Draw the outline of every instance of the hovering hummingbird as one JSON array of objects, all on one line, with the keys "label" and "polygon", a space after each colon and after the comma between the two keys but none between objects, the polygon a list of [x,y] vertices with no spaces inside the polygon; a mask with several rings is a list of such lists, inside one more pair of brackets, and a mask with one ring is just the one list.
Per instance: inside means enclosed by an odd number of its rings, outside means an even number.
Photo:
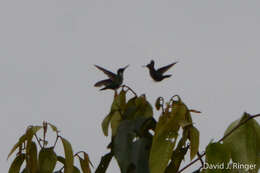
[{"label": "hovering hummingbird", "polygon": [[164,66],[156,70],[154,67],[154,60],[150,60],[152,61],[148,64],[142,67],[147,67],[149,70],[150,75],[154,81],[158,82],[161,81],[166,78],[168,78],[172,75],[162,75],[167,71],[168,71],[171,67],[177,63],[178,62],[175,62],[171,64]]},{"label": "hovering hummingbird", "polygon": [[97,82],[94,86],[97,87],[105,86],[105,87],[100,89],[100,90],[104,90],[109,89],[115,90],[119,88],[123,82],[123,76],[124,70],[130,65],[128,65],[123,68],[121,68],[117,70],[117,74],[115,74],[97,65],[94,66],[106,74],[109,78],[109,79],[102,80]]}]

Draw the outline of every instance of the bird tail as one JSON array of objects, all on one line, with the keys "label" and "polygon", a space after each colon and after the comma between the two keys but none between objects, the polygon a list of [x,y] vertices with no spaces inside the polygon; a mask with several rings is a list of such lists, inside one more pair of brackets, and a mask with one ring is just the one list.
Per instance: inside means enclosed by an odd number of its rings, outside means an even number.
[{"label": "bird tail", "polygon": [[164,75],[163,78],[168,78],[172,76],[173,75]]},{"label": "bird tail", "polygon": [[98,82],[93,86],[97,87],[100,87],[107,84],[112,80],[108,79],[105,79],[107,80],[102,80]]},{"label": "bird tail", "polygon": [[105,88],[101,88],[100,91],[108,89],[107,87],[103,87]]}]

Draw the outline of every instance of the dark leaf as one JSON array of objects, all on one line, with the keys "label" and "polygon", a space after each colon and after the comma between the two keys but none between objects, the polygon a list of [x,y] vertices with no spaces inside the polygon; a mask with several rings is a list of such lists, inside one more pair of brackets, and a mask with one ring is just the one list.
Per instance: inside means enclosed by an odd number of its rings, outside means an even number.
[{"label": "dark leaf", "polygon": [[57,159],[56,153],[55,153],[53,149],[55,148],[52,147],[50,148],[42,148],[39,153],[39,172],[42,173],[52,173],[56,165]]},{"label": "dark leaf", "polygon": [[20,169],[21,169],[21,165],[22,165],[25,159],[25,154],[21,154],[17,156],[12,163],[9,169],[8,173],[19,173]]},{"label": "dark leaf", "polygon": [[[231,157],[233,162],[247,164],[256,164],[256,170],[258,170],[260,166],[260,147],[259,149],[260,143],[260,127],[257,121],[253,119],[251,119],[234,131],[233,131],[231,135],[224,139],[223,143],[225,147],[229,149],[230,152],[231,150]],[[227,129],[225,133],[226,134],[230,132],[233,128],[250,117],[250,115],[246,113],[241,117],[241,119],[234,121]]]},{"label": "dark leaf", "polygon": [[113,156],[113,153],[111,152],[102,157],[99,165],[95,172],[96,173],[106,173],[106,171]]},{"label": "dark leaf", "polygon": [[33,143],[32,141],[30,149],[28,153],[26,153],[27,157],[27,166],[30,171],[30,173],[36,173],[37,171],[38,166],[37,163],[38,165],[37,161],[38,163],[37,158],[37,147],[34,141]]},{"label": "dark leaf", "polygon": [[189,137],[188,135],[190,142],[190,159],[192,160],[196,155],[198,151],[199,147],[199,131],[194,126],[190,126],[189,129]]},{"label": "dark leaf", "polygon": [[65,162],[64,173],[72,173],[73,171],[73,167],[74,159],[72,147],[69,141],[68,142],[65,138],[61,138],[64,149],[65,157]]},{"label": "dark leaf", "polygon": [[8,155],[7,160],[9,158],[18,147],[22,146],[22,145],[26,140],[26,135],[25,134],[23,135],[19,138],[19,140],[13,147]]}]

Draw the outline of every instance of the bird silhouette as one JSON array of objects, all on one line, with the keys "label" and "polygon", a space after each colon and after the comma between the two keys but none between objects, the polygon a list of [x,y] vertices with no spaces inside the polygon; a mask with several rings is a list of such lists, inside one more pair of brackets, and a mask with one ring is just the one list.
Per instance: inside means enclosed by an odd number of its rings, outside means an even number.
[{"label": "bird silhouette", "polygon": [[162,67],[156,70],[154,67],[154,60],[151,60],[149,64],[148,64],[143,67],[147,67],[149,70],[150,75],[154,81],[158,82],[163,80],[163,79],[171,77],[171,75],[162,75],[167,71],[171,68],[171,67],[177,63],[177,62],[172,63],[168,65]]},{"label": "bird silhouette", "polygon": [[128,65],[123,68],[121,68],[117,70],[117,74],[116,74],[105,69],[104,68],[97,65],[95,65],[95,67],[102,71],[105,74],[110,78],[108,79],[102,80],[97,82],[94,86],[97,87],[105,86],[99,90],[103,90],[110,89],[115,90],[119,88],[122,85],[123,81],[123,76],[124,70],[130,65]]}]

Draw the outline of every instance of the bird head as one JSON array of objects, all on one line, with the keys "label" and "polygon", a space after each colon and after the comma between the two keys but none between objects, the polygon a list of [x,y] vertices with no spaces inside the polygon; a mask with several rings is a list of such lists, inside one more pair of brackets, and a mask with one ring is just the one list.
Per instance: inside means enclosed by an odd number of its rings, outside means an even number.
[{"label": "bird head", "polygon": [[123,68],[118,69],[117,74],[119,75],[123,75],[124,70],[128,67],[130,66],[128,65]]},{"label": "bird head", "polygon": [[149,64],[143,66],[143,67],[152,68],[154,67],[154,60],[151,60]]}]

